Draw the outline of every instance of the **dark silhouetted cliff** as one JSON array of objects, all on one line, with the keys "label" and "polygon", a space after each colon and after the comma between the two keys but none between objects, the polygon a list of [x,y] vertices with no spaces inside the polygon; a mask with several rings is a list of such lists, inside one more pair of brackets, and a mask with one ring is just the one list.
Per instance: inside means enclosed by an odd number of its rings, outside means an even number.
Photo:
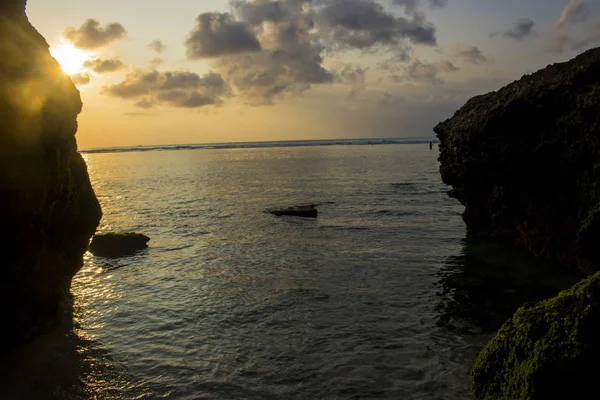
[{"label": "dark silhouetted cliff", "polygon": [[82,257],[101,217],[100,207],[90,184],[85,163],[77,151],[75,137],[77,117],[82,107],[79,92],[50,55],[46,41],[29,23],[25,14],[25,0],[3,0],[0,4],[0,284],[0,306],[2,347],[26,340],[38,330],[53,321],[62,300],[68,292],[72,278],[82,265]]},{"label": "dark silhouetted cliff", "polygon": [[444,182],[454,187],[449,193],[466,207],[463,216],[469,232],[479,236],[511,242],[549,260],[555,260],[574,266],[587,273],[600,269],[600,246],[595,245],[600,237],[600,47],[584,53],[569,62],[552,65],[494,92],[472,98],[450,119],[437,125],[434,129],[440,140],[441,173]]}]

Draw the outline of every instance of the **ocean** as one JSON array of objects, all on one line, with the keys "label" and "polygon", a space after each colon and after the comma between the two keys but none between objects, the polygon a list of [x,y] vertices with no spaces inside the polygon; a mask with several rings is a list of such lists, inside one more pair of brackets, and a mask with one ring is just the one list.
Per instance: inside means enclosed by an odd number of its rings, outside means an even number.
[{"label": "ocean", "polygon": [[[73,280],[76,350],[87,367],[77,371],[86,395],[114,399],[470,399],[469,370],[479,350],[519,304],[553,295],[576,279],[561,270],[506,246],[469,238],[460,216],[463,207],[445,193],[450,189],[440,181],[437,144],[430,150],[428,140],[411,142],[332,143],[291,146],[284,145],[215,146],[136,148],[84,152],[92,182],[105,214],[98,231],[133,231],[151,236],[149,248],[129,258],[108,259],[86,254],[84,267]],[[319,218],[276,217],[263,212],[268,207],[318,203]],[[65,396],[76,397],[79,389],[60,387]]]}]

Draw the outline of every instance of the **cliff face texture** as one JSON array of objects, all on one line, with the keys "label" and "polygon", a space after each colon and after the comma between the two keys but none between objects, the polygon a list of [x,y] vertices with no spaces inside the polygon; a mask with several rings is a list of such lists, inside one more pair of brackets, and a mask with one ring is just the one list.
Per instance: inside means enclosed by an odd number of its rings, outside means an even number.
[{"label": "cliff face texture", "polygon": [[[600,47],[586,52],[566,63],[552,65],[494,92],[471,99],[452,118],[434,127],[440,141],[441,178],[454,188],[448,193],[466,206],[463,216],[469,232],[479,236],[511,242],[549,260],[560,261],[587,274],[600,269]],[[600,332],[600,271],[552,299],[521,307],[479,354],[471,373],[473,391],[478,399],[515,399],[582,398],[594,387],[594,363],[600,354],[597,337]]]},{"label": "cliff face texture", "polygon": [[90,183],[85,162],[77,152],[75,137],[77,126],[76,118],[82,107],[79,92],[50,55],[46,41],[29,23],[25,14],[25,0],[3,0],[0,4],[0,299],[0,314],[3,324],[0,335],[4,344],[25,341],[55,317],[61,301],[68,292],[72,278],[82,265],[82,257],[101,217],[101,210]]},{"label": "cliff face texture", "polygon": [[434,129],[440,140],[440,157],[442,180],[454,188],[448,193],[466,206],[463,217],[469,232],[479,236],[511,242],[539,256],[575,266],[587,274],[600,268],[600,182],[600,47],[582,54],[569,62],[552,65],[494,92],[472,98],[450,119],[437,125]]}]

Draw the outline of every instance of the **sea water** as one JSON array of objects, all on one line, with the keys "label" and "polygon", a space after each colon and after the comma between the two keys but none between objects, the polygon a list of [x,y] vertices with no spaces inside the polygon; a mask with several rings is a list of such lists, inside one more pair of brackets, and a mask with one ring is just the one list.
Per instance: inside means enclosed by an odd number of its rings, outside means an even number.
[{"label": "sea water", "polygon": [[[478,351],[519,304],[551,295],[573,282],[567,275],[508,247],[468,239],[460,214],[463,206],[445,194],[449,188],[440,181],[437,145],[430,151],[428,143],[399,144],[386,142],[353,146],[342,143],[302,146],[240,146],[232,148],[156,148],[151,151],[108,151],[84,153],[93,185],[104,212],[99,231],[134,231],[150,236],[149,248],[131,257],[111,260],[86,254],[84,267],[73,281],[77,351],[89,367],[80,377],[88,392],[100,398],[246,399],[469,399],[469,371]],[[318,203],[319,218],[276,217],[263,212],[265,208]]]}]

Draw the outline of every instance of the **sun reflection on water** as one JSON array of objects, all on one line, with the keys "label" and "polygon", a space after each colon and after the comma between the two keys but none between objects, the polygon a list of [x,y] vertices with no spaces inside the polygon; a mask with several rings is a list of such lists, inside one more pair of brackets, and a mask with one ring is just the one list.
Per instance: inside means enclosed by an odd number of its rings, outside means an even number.
[{"label": "sun reflection on water", "polygon": [[[452,335],[433,341],[430,336],[439,333],[425,297],[438,278],[432,271],[432,262],[442,262],[454,249],[447,246],[447,230],[463,235],[460,220],[452,207],[444,208],[435,161],[429,152],[412,157],[420,162],[411,168],[392,168],[400,157],[407,166],[414,147],[399,157],[395,148],[364,148],[358,149],[308,149],[233,151],[191,151],[85,155],[92,183],[105,212],[100,230],[136,231],[151,236],[150,250],[131,257],[111,261],[86,254],[84,266],[73,282],[73,293],[80,305],[80,333],[108,351],[115,365],[125,365],[133,377],[147,385],[153,397],[231,398],[233,389],[239,398],[294,398],[302,391],[306,398],[332,398],[338,393],[378,390],[379,398],[397,398],[400,390],[409,398],[439,398],[440,391],[458,392],[457,398],[469,389],[449,376],[448,371],[464,370],[466,363],[450,361],[444,368],[430,365],[433,352],[448,358],[448,347],[461,346]],[[294,202],[337,201],[323,205],[318,221],[275,220],[261,211],[267,206]],[[420,185],[396,187],[393,182],[405,182],[404,174],[431,170]],[[458,225],[441,231],[437,220],[453,215]],[[368,176],[362,164],[364,152],[373,155]],[[102,389],[103,374],[88,381]],[[365,376],[377,376],[377,381],[364,381]]]},{"label": "sun reflection on water", "polygon": [[76,300],[76,307],[81,311],[74,314],[76,325],[80,327],[78,334],[86,339],[91,340],[97,339],[97,332],[104,329],[106,321],[110,319],[111,315],[118,310],[118,301],[124,294],[115,289],[113,281],[114,275],[107,272],[106,268],[98,264],[95,258],[88,251],[84,256],[84,266],[74,278],[72,290]]}]

